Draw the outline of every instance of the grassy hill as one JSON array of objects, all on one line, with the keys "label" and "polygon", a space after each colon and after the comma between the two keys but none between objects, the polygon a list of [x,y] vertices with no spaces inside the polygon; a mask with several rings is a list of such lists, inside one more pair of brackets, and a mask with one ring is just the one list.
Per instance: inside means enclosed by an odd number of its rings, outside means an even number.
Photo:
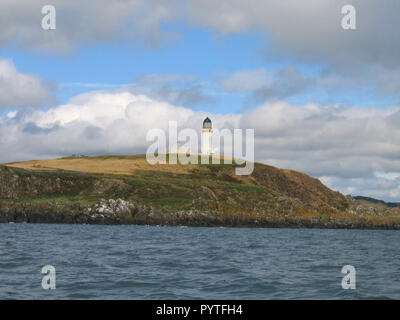
[{"label": "grassy hill", "polygon": [[0,165],[0,221],[10,221],[29,220],[29,222],[46,222],[91,223],[129,223],[207,225],[254,225],[277,226],[346,226],[357,221],[366,225],[373,223],[389,223],[393,225],[397,223],[399,215],[397,211],[387,211],[371,212],[370,208],[363,206],[354,199],[345,196],[326,187],[317,179],[296,171],[280,169],[256,162],[251,176],[235,176],[235,164],[184,165],[176,164],[165,164],[149,165],[144,155],[124,156],[69,157],[49,160],[38,160]]},{"label": "grassy hill", "polygon": [[387,202],[369,197],[361,196],[354,196],[355,201],[356,200],[358,200],[359,203],[377,208],[395,208],[400,207],[400,203],[398,202]]}]

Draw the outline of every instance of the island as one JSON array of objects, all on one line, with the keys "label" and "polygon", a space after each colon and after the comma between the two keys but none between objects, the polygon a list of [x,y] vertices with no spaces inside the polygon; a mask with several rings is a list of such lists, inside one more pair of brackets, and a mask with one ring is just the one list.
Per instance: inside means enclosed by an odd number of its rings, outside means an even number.
[{"label": "island", "polygon": [[0,165],[0,222],[91,224],[102,224],[106,225],[121,224],[183,226],[267,227],[296,228],[400,229],[400,209],[397,203],[388,203],[365,197],[346,196],[325,186],[319,180],[297,171],[278,168],[261,163],[255,163],[253,174],[246,176],[235,175],[236,164],[148,164],[145,155],[107,155],[103,156],[71,156],[62,158],[11,163]]}]

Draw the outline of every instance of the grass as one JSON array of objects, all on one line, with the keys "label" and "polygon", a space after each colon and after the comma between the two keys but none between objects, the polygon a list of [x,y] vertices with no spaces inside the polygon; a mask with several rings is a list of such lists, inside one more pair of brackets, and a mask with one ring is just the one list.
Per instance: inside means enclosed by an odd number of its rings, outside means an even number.
[{"label": "grass", "polygon": [[222,219],[227,219],[233,215],[240,214],[250,220],[258,216],[270,219],[306,219],[303,221],[328,221],[333,220],[374,222],[383,224],[400,218],[398,213],[381,217],[366,214],[362,217],[340,209],[345,198],[322,185],[318,180],[293,170],[283,170],[257,163],[252,176],[235,176],[236,164],[200,164],[196,165],[162,164],[152,165],[147,162],[145,155],[124,156],[120,155],[107,155],[91,157],[66,157],[58,159],[40,160],[6,164],[11,174],[15,174],[22,178],[27,178],[22,184],[32,181],[32,177],[47,179],[45,183],[60,179],[69,181],[72,185],[61,192],[30,194],[22,194],[16,199],[1,200],[2,203],[18,202],[23,203],[45,203],[53,200],[62,204],[77,203],[90,206],[101,199],[123,199],[159,209],[166,213],[194,208],[203,211],[217,212]]},{"label": "grass", "polygon": [[[89,178],[88,183],[81,187],[65,191],[61,194],[41,194],[37,197],[22,196],[16,201],[23,202],[44,202],[48,201],[69,202],[93,203],[102,198],[118,198],[129,199],[150,206],[161,208],[165,211],[182,210],[190,208],[194,197],[205,196],[197,192],[202,186],[210,188],[217,194],[225,194],[233,196],[235,192],[247,192],[252,191],[256,193],[263,192],[262,188],[255,186],[244,186],[232,176],[235,164],[218,165],[214,164],[198,165],[162,164],[154,165],[149,164],[143,154],[134,156],[107,156],[85,157],[70,157],[48,160],[36,160],[24,162],[7,164],[6,166],[15,173],[21,176],[45,176],[51,179],[59,178],[72,180]],[[100,181],[97,188],[93,186],[95,180]],[[89,174],[88,176],[78,175],[74,172]],[[110,188],[102,188],[106,184],[110,184]],[[122,185],[127,187],[117,188]]]},{"label": "grass", "polygon": [[136,171],[150,171],[165,172],[185,174],[190,174],[193,169],[205,167],[210,169],[213,172],[217,172],[222,168],[235,168],[237,164],[201,164],[200,155],[192,156],[193,160],[197,158],[199,164],[190,164],[186,165],[176,164],[169,164],[169,159],[170,155],[166,156],[168,164],[150,164],[147,160],[145,155],[131,155],[127,156],[119,155],[105,155],[107,156],[81,157],[65,157],[57,159],[41,160],[35,160],[23,162],[8,163],[6,166],[28,170],[37,171],[61,171],[59,170],[82,172],[98,174],[119,174],[128,175],[135,174]]},{"label": "grass", "polygon": [[[232,204],[224,206],[223,202],[228,198],[236,200],[235,206],[238,211],[251,211],[255,201],[269,200],[274,193],[269,188],[260,185],[248,178],[244,177],[237,178],[234,174],[235,164],[201,164],[197,165],[163,164],[152,165],[148,163],[144,155],[124,156],[117,155],[109,156],[83,157],[68,157],[50,160],[37,160],[8,164],[6,166],[25,170],[16,170],[23,174],[31,174],[50,173],[58,177],[78,177],[73,172],[89,173],[93,179],[104,179],[101,181],[119,181],[128,187],[118,190],[118,183],[100,193],[96,192],[103,187],[94,188],[93,183],[60,195],[42,194],[36,201],[44,201],[53,200],[92,203],[101,198],[118,198],[129,199],[153,207],[160,208],[165,211],[185,210],[191,207],[194,199],[201,199],[199,206],[203,209],[231,208]],[[222,203],[217,204],[203,188],[208,188]],[[27,201],[26,197],[22,197],[20,201]],[[201,156],[195,156],[199,161]]]}]

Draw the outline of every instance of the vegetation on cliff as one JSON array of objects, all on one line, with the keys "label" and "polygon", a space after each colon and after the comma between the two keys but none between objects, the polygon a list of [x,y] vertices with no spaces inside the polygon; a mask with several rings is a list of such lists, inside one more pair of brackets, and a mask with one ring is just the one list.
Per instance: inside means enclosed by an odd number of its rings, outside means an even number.
[{"label": "vegetation on cliff", "polygon": [[292,170],[284,170],[255,162],[254,172],[249,176],[235,176],[235,165],[181,165],[177,164],[153,165],[148,164],[144,156],[99,156],[97,157],[71,157],[51,160],[31,161],[0,166],[0,222],[23,222],[89,223],[120,224],[124,223],[182,225],[205,225],[295,227],[400,228],[400,209],[396,207],[373,207],[352,198],[331,190],[322,184],[319,180]]}]

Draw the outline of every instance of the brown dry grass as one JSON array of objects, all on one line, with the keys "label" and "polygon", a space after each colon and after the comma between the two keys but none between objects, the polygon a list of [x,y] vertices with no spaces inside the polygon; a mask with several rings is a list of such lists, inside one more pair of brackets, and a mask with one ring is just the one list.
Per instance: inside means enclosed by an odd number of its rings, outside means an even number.
[{"label": "brown dry grass", "polygon": [[[198,166],[193,164],[183,165],[179,164],[150,164],[147,160],[145,156],[100,156],[98,157],[71,157],[55,159],[39,160],[34,160],[23,162],[18,162],[6,164],[6,166],[36,171],[53,171],[60,170],[101,174],[116,174],[129,175],[139,171],[156,171],[180,174],[189,174],[193,168]],[[198,157],[196,154],[191,157]]]},{"label": "brown dry grass", "polygon": [[142,171],[153,170],[174,173],[179,173],[184,174],[188,173],[190,165],[186,166],[169,164],[164,165],[160,164],[150,165],[145,158],[128,159],[112,158],[78,158],[74,159],[63,159],[41,160],[35,160],[23,162],[7,164],[7,166],[37,171],[61,170],[82,172],[100,174],[119,174],[126,175],[134,173],[136,171]]}]

